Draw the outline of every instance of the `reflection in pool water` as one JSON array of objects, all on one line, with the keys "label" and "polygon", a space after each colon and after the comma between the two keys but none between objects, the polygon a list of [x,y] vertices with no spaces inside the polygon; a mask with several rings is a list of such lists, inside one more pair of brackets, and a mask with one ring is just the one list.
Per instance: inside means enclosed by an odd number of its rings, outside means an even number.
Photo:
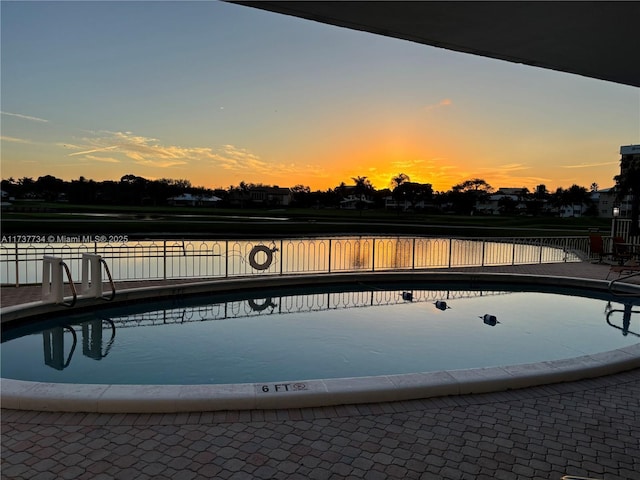
[{"label": "reflection in pool water", "polygon": [[283,381],[409,373],[519,364],[576,357],[616,349],[639,342],[639,300],[583,296],[584,292],[501,291],[410,288],[393,289],[365,284],[358,292],[333,289],[323,291],[291,292],[263,291],[251,294],[185,298],[155,304],[133,305],[71,316],[33,328],[10,329],[3,332],[2,377],[47,382],[121,384],[208,384]]}]

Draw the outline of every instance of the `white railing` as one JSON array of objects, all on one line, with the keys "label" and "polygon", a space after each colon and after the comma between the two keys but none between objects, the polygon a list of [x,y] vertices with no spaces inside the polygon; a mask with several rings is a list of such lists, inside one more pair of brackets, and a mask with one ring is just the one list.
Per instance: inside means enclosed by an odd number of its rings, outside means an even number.
[{"label": "white railing", "polygon": [[621,219],[617,218],[619,219],[612,220],[611,231],[611,237],[622,237],[627,243],[640,244],[640,236],[631,236],[630,232],[631,228],[631,219]]},{"label": "white railing", "polygon": [[368,271],[404,270],[567,262],[576,262],[590,257],[588,237],[494,238],[384,237],[351,237],[254,240],[159,240],[131,241],[123,243],[4,243],[0,244],[0,282],[4,285],[38,284],[42,282],[42,260],[44,256],[61,257],[69,266],[74,279],[80,279],[83,253],[99,255],[108,265],[114,281],[190,279],[188,278],[222,278],[257,275],[276,275]]}]

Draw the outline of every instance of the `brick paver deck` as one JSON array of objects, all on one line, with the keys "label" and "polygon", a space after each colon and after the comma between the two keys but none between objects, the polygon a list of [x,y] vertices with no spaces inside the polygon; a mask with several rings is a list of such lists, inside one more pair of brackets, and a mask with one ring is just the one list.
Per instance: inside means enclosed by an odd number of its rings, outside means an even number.
[{"label": "brick paver deck", "polygon": [[[567,474],[603,479],[640,479],[640,369],[608,377],[498,393],[376,404],[288,410],[210,412],[179,414],[70,414],[2,410],[2,478],[50,479],[250,479],[558,479]],[[609,267],[586,264],[565,264],[499,268],[491,270],[605,278]],[[34,300],[26,290],[2,288],[2,306]]]}]

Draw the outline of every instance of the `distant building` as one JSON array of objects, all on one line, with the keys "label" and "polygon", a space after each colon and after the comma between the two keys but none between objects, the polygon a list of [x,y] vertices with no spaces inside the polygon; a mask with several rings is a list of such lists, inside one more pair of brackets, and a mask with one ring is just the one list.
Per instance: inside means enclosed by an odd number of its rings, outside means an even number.
[{"label": "distant building", "polygon": [[630,214],[631,208],[631,197],[627,195],[621,202],[616,202],[616,191],[614,187],[603,189],[598,190],[597,194],[598,216],[604,218],[613,218],[613,208],[616,206],[620,207],[621,214],[620,216],[624,218]]},{"label": "distant building", "polygon": [[621,156],[620,175],[622,176],[628,173],[629,169],[633,167],[636,171],[640,170],[640,145],[631,145],[627,146],[621,146],[620,151]]},{"label": "distant building", "polygon": [[363,194],[358,195],[356,194],[351,194],[345,198],[340,201],[340,208],[343,209],[353,210],[358,209],[367,209],[371,207],[375,202],[365,195]]},{"label": "distant building", "polygon": [[5,190],[0,190],[1,194],[0,206],[3,208],[11,206],[10,199],[8,192],[4,191]]},{"label": "distant building", "polygon": [[563,205],[559,207],[559,217],[564,218],[580,217],[588,211],[588,206],[582,203],[583,204],[575,204]]},{"label": "distant building", "polygon": [[[599,211],[600,215],[610,218],[612,217],[613,207],[616,206],[620,208],[620,212],[619,216],[622,218],[631,218],[632,214],[632,195],[627,195],[620,201],[616,200],[617,195],[616,186],[606,190],[605,196],[599,200]],[[620,146],[621,163],[620,161],[620,175],[625,175],[633,165],[635,169],[640,169],[640,145]]]},{"label": "distant building", "polygon": [[176,206],[212,206],[218,203],[222,199],[215,196],[205,196],[193,195],[188,193],[177,196],[168,198],[168,204]]},{"label": "distant building", "polygon": [[640,164],[640,145],[631,145],[627,146],[620,146],[621,162],[621,174],[624,174],[630,168],[632,164]]},{"label": "distant building", "polygon": [[277,186],[262,186],[252,187],[249,192],[251,201],[256,204],[260,205],[279,206],[287,206],[291,203],[292,195],[290,188],[282,188],[276,185]]},{"label": "distant building", "polygon": [[384,201],[385,209],[389,209],[406,211],[413,210],[417,211],[435,208],[432,201],[433,191],[431,183],[422,183],[406,181],[400,185],[392,192],[387,190],[389,194],[382,197]]},{"label": "distant building", "polygon": [[288,188],[283,188],[276,186],[252,185],[244,189],[234,189],[229,192],[229,204],[234,207],[261,206],[287,206],[291,203],[292,197],[292,191]]},{"label": "distant building", "polygon": [[[507,213],[520,213],[526,212],[527,208],[524,199],[523,188],[509,188],[501,187],[493,194],[477,202],[475,208],[477,212],[486,215],[497,215],[508,212],[504,210],[511,210]],[[510,209],[505,208],[509,203],[513,207]]]},{"label": "distant building", "polygon": [[640,145],[629,145],[627,146],[621,146],[620,150],[621,158],[621,177],[626,178],[626,185],[630,190],[630,207],[626,209],[623,201],[620,206],[620,217],[631,219],[629,233],[637,237],[635,238],[640,240],[640,189],[638,188],[640,184]]}]

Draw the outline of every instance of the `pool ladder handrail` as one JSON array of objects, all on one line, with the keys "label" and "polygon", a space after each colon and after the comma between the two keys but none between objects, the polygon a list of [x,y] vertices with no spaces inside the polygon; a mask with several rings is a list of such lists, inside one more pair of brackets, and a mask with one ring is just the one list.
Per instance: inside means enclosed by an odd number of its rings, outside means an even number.
[{"label": "pool ladder handrail", "polygon": [[109,284],[111,288],[111,295],[108,297],[102,296],[101,298],[108,301],[112,301],[115,297],[116,293],[116,288],[109,269],[108,265],[104,259],[100,257],[99,262],[104,266],[109,282]]},{"label": "pool ladder handrail", "polygon": [[73,307],[77,300],[77,294],[74,282],[73,282],[70,270],[68,266],[65,262],[61,260],[60,264],[66,273],[68,281],[72,294],[72,298],[70,302],[62,301],[61,305],[68,307]]},{"label": "pool ladder handrail", "polygon": [[[612,313],[625,313],[624,310],[616,309],[609,311],[606,316],[606,321],[608,325],[623,332],[623,334],[630,334],[640,338],[640,334],[632,331],[628,329],[625,330],[624,328],[614,324],[610,321],[610,317]],[[640,311],[636,310],[631,310],[630,313],[640,313]]]},{"label": "pool ladder handrail", "polygon": [[[45,350],[45,357],[44,361],[45,365],[49,366],[58,370],[63,370],[69,366],[77,345],[77,334],[71,325],[63,325],[55,328],[42,331],[42,334],[44,338]],[[48,343],[51,348],[51,333],[57,330],[63,332],[65,329],[71,332],[73,341],[71,348],[65,362],[58,365],[57,366],[55,360],[47,353],[51,354],[51,350],[46,348]]]},{"label": "pool ladder handrail", "polygon": [[640,271],[636,271],[631,273],[624,276],[619,277],[610,281],[608,285],[608,289],[609,293],[622,297],[637,297],[640,295],[634,293],[630,294],[620,293],[615,293],[613,290],[613,286],[615,282],[621,281],[640,275]]}]

